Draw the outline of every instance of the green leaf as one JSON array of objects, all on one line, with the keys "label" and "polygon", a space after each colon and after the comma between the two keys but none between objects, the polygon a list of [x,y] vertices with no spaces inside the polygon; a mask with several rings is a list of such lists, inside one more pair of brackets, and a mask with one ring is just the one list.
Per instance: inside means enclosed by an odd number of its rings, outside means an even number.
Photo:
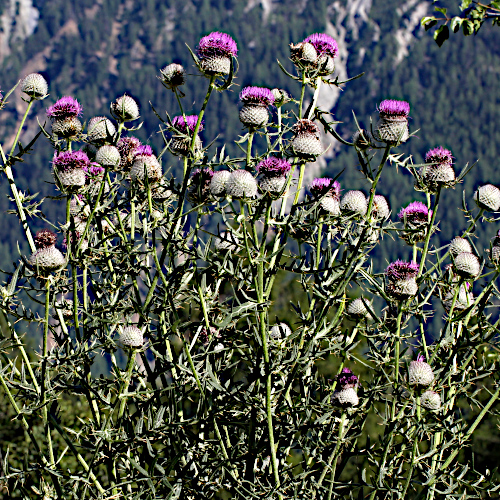
[{"label": "green leaf", "polygon": [[455,33],[457,33],[462,25],[463,19],[457,16],[456,16],[452,19],[451,24],[451,30]]},{"label": "green leaf", "polygon": [[434,34],[434,39],[440,48],[442,46],[445,41],[449,38],[449,29],[447,25],[443,25],[436,30]]},{"label": "green leaf", "polygon": [[437,21],[435,17],[430,16],[422,18],[421,22],[421,26],[424,26],[426,31],[427,31],[437,24]]},{"label": "green leaf", "polygon": [[468,20],[464,20],[463,24],[462,25],[463,32],[465,36],[468,36],[474,33],[474,25],[473,21]]},{"label": "green leaf", "polygon": [[447,9],[445,8],[439,7],[435,7],[435,11],[442,13],[445,17],[447,14]]},{"label": "green leaf", "polygon": [[471,5],[472,1],[473,0],[462,0],[462,2],[460,6],[460,8],[462,11],[466,9]]}]

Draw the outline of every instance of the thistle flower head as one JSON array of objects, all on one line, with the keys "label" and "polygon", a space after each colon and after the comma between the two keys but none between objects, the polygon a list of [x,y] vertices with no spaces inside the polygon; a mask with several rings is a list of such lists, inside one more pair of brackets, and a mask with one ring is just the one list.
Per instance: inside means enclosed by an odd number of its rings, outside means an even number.
[{"label": "thistle flower head", "polygon": [[153,152],[151,146],[147,145],[139,145],[138,147],[134,149],[134,153],[133,151],[134,156],[153,156]]},{"label": "thistle flower head", "polygon": [[138,119],[140,115],[139,106],[135,99],[125,94],[126,95],[120,96],[113,101],[110,106],[110,111],[113,116],[118,120],[122,122],[131,121]]},{"label": "thistle flower head", "polygon": [[80,151],[63,151],[59,155],[55,154],[52,163],[54,168],[60,171],[68,171],[80,168],[84,168],[90,166],[90,161],[88,157],[84,152]]},{"label": "thistle flower head", "polygon": [[88,178],[101,177],[105,170],[102,166],[95,162],[91,162],[88,166],[84,166],[83,169],[85,171],[87,179]]},{"label": "thistle flower head", "polygon": [[418,275],[419,266],[415,261],[407,262],[401,260],[397,260],[389,265],[385,270],[385,274],[388,279],[392,281],[396,281],[403,280],[410,278],[414,278]]},{"label": "thistle flower head", "polygon": [[411,362],[408,369],[409,379],[409,385],[416,385],[427,386],[431,385],[435,377],[432,369],[429,364],[425,362],[425,359],[423,355],[419,354],[416,360]]},{"label": "thistle flower head", "polygon": [[169,88],[173,89],[185,83],[185,71],[182,65],[174,63],[166,66],[160,70],[162,82]]},{"label": "thistle flower head", "polygon": [[31,73],[24,78],[21,82],[21,91],[26,94],[33,99],[41,100],[47,97],[48,93],[48,84],[45,78],[41,74],[37,73]]},{"label": "thistle flower head", "polygon": [[191,177],[192,182],[197,186],[205,185],[209,185],[214,175],[214,173],[212,170],[204,168],[205,169],[196,169],[192,172]]},{"label": "thistle flower head", "polygon": [[386,117],[394,117],[407,118],[409,114],[410,108],[409,103],[405,101],[400,101],[391,99],[387,99],[382,101],[379,105],[379,112],[381,116]]},{"label": "thistle flower head", "polygon": [[75,117],[82,116],[83,109],[81,105],[77,100],[70,96],[64,96],[46,110],[47,116],[52,119],[65,119]]},{"label": "thistle flower head", "polygon": [[225,33],[217,32],[213,32],[199,40],[198,55],[203,58],[214,56],[225,57],[237,56],[238,49],[236,43],[231,36]]},{"label": "thistle flower head", "polygon": [[56,234],[52,231],[47,229],[42,229],[44,230],[40,230],[36,233],[35,240],[35,247],[38,249],[47,248],[51,246],[55,245],[55,243],[57,238]]},{"label": "thistle flower head", "polygon": [[318,138],[320,134],[319,127],[310,120],[308,119],[302,119],[295,123],[293,127],[293,131],[295,135],[308,134],[313,134]]},{"label": "thistle flower head", "polygon": [[343,368],[341,372],[337,377],[337,383],[341,390],[342,389],[349,388],[353,388],[357,386],[360,379],[355,375],[353,373],[349,368]]},{"label": "thistle flower head", "polygon": [[328,193],[331,196],[335,198],[340,199],[340,183],[330,178],[325,177],[323,178],[315,178],[312,182],[309,189],[314,196],[318,197]]},{"label": "thistle flower head", "polygon": [[256,168],[259,174],[270,177],[274,177],[283,176],[289,172],[291,168],[290,163],[285,160],[274,157],[269,157],[258,164]]},{"label": "thistle flower head", "polygon": [[310,35],[303,40],[303,43],[309,43],[314,46],[316,50],[318,55],[326,54],[334,58],[338,55],[338,47],[337,43],[334,38],[326,34],[322,33],[316,33],[311,35]]},{"label": "thistle flower head", "polygon": [[401,209],[401,210],[398,214],[398,218],[401,220],[406,220],[411,223],[423,223],[428,221],[429,212],[432,217],[432,209],[430,212],[427,207],[424,203],[417,201],[411,203],[406,207]]},{"label": "thistle flower head", "polygon": [[[184,133],[187,133],[188,128],[191,133],[194,132],[198,119],[198,115],[188,115],[184,121],[184,116],[180,115],[173,118],[172,123],[174,127]],[[204,122],[202,121],[199,128],[198,132],[202,131],[204,127]]]},{"label": "thistle flower head", "polygon": [[241,101],[245,104],[255,104],[264,106],[268,106],[274,104],[275,98],[273,93],[270,89],[252,86],[243,88],[239,95]]},{"label": "thistle flower head", "polygon": [[437,163],[438,165],[445,164],[453,164],[453,158],[452,154],[449,150],[445,149],[440,146],[440,147],[435,148],[428,151],[425,156],[425,163]]}]

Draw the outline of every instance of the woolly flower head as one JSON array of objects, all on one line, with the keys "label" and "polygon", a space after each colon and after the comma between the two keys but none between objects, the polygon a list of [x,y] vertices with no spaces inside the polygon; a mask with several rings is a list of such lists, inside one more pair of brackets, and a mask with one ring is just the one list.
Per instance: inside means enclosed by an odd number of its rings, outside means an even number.
[{"label": "woolly flower head", "polygon": [[84,168],[90,166],[90,161],[88,157],[84,152],[80,151],[63,151],[59,155],[55,154],[52,163],[53,167],[59,171],[68,171],[80,168]]},{"label": "woolly flower head", "polygon": [[312,182],[309,189],[314,196],[321,196],[329,192],[329,195],[338,199],[340,198],[340,183],[330,178],[324,177],[326,178],[315,178]]},{"label": "woolly flower head", "polygon": [[261,161],[256,168],[259,174],[270,177],[274,177],[283,176],[289,172],[291,168],[290,163],[283,159],[279,159],[275,157],[270,157],[265,160]]},{"label": "woolly flower head", "polygon": [[303,40],[303,43],[309,43],[314,46],[318,55],[326,54],[334,58],[338,55],[338,47],[337,43],[334,38],[326,34],[322,33],[317,33],[310,35]]},{"label": "woolly flower head", "polygon": [[354,388],[358,385],[359,379],[349,368],[343,368],[341,372],[337,377],[337,382],[341,389]]},{"label": "woolly flower head", "polygon": [[429,211],[427,206],[421,202],[417,201],[411,203],[406,207],[402,209],[398,214],[398,218],[401,220],[407,219],[410,222],[426,222],[428,219],[429,212],[432,217],[432,211],[433,210]]},{"label": "woolly flower head", "polygon": [[275,98],[273,93],[270,89],[252,86],[243,88],[239,95],[241,101],[245,104],[256,104],[264,106],[268,106],[274,104]]},{"label": "woolly flower head", "polygon": [[[184,133],[187,133],[188,127],[190,132],[194,132],[198,118],[198,115],[187,115],[185,121],[183,116],[177,116],[173,118],[172,122],[174,127]],[[204,127],[204,122],[202,121],[198,130],[198,133],[202,131]]]},{"label": "woolly flower head", "polygon": [[51,246],[55,245],[55,243],[57,238],[56,234],[52,231],[47,229],[42,229],[44,230],[40,230],[36,233],[35,240],[35,247],[38,249],[47,248]]},{"label": "woolly flower head", "polygon": [[46,110],[46,115],[52,119],[63,119],[81,116],[83,111],[83,108],[77,100],[70,96],[64,96]]},{"label": "woolly flower head", "polygon": [[400,101],[391,99],[387,99],[382,101],[379,105],[379,112],[381,116],[398,117],[404,118],[408,117],[410,111],[410,107],[409,103],[405,101]]},{"label": "woolly flower head", "polygon": [[425,156],[425,162],[428,163],[447,164],[453,164],[453,157],[451,151],[447,150],[442,147],[438,147],[428,151]]},{"label": "woolly flower head", "polygon": [[214,56],[225,57],[237,56],[238,49],[236,43],[231,36],[225,33],[217,32],[213,32],[199,40],[198,55],[203,58],[212,57]]},{"label": "woolly flower head", "polygon": [[387,278],[393,281],[404,280],[410,278],[414,278],[418,275],[419,265],[413,261],[407,262],[401,260],[397,260],[389,265],[385,270],[385,274]]},{"label": "woolly flower head", "polygon": [[134,156],[153,156],[153,152],[151,146],[147,145],[140,145],[134,149]]}]

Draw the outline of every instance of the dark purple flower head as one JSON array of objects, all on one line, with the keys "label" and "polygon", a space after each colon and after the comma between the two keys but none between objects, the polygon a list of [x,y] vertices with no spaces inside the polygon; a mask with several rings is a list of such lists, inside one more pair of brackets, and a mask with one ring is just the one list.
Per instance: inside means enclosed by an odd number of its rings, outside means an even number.
[{"label": "dark purple flower head", "polygon": [[264,106],[268,106],[274,104],[275,99],[274,95],[270,89],[252,86],[243,88],[239,95],[241,101],[245,104],[256,104]]},{"label": "dark purple flower head", "polygon": [[64,96],[46,110],[47,116],[53,119],[63,119],[81,116],[83,109],[79,102],[71,96]]},{"label": "dark purple flower head", "polygon": [[333,179],[325,177],[326,178],[315,178],[312,182],[309,189],[314,196],[318,197],[328,193],[330,197],[331,196],[338,199],[340,198],[340,186],[339,182],[333,180]]},{"label": "dark purple flower head", "polygon": [[341,372],[337,377],[337,382],[340,387],[340,389],[353,388],[357,386],[359,379],[349,368],[343,368]]},{"label": "dark purple flower head", "polygon": [[60,171],[68,171],[73,170],[79,168],[84,168],[90,166],[90,161],[88,157],[84,152],[80,151],[63,151],[59,155],[55,154],[52,163],[54,168]]},{"label": "dark purple flower head", "polygon": [[86,177],[89,178],[97,177],[101,177],[105,170],[102,166],[95,162],[91,162],[89,166],[83,168],[86,174]]},{"label": "dark purple flower head", "polygon": [[408,102],[389,99],[386,99],[381,102],[378,109],[381,116],[395,117],[399,117],[404,118],[408,117],[410,110],[410,106]]},{"label": "dark purple flower head", "polygon": [[141,145],[134,149],[134,156],[153,156],[153,152],[151,146],[147,145]]},{"label": "dark purple flower head", "polygon": [[202,58],[217,56],[220,57],[226,57],[237,56],[238,49],[236,43],[231,36],[225,33],[217,32],[213,32],[199,40],[198,55]]},{"label": "dark purple flower head", "polygon": [[211,184],[210,183],[214,173],[211,169],[195,169],[191,175],[191,179],[194,185],[198,186]]},{"label": "dark purple flower head", "polygon": [[417,276],[419,268],[419,266],[415,261],[408,262],[397,260],[389,265],[385,271],[385,275],[389,280],[394,281],[404,280],[409,278],[413,278]]},{"label": "dark purple flower head", "polygon": [[[184,133],[188,133],[187,132],[188,127],[190,132],[194,132],[198,118],[198,115],[187,115],[185,121],[183,116],[177,116],[173,118],[172,122],[175,128],[179,130]],[[204,127],[204,122],[202,121],[199,128],[198,132],[202,131]]]},{"label": "dark purple flower head", "polygon": [[[427,206],[421,202],[416,201],[411,203],[406,207],[402,209],[398,214],[398,218],[401,220],[406,220],[411,223],[423,223],[428,221],[429,210]],[[432,209],[429,214],[432,216]]]},{"label": "dark purple flower head", "polygon": [[290,163],[283,159],[279,159],[275,157],[270,157],[265,160],[261,161],[256,167],[259,174],[270,177],[279,177],[283,176],[289,172],[291,168]]},{"label": "dark purple flower head", "polygon": [[55,245],[55,243],[57,238],[56,234],[52,231],[47,229],[42,229],[44,230],[40,230],[36,233],[35,240],[35,247],[38,249],[47,248],[51,246]]},{"label": "dark purple flower head", "polygon": [[312,121],[308,119],[302,119],[295,123],[293,127],[293,131],[295,135],[308,134],[313,134],[319,138],[320,134],[319,127]]},{"label": "dark purple flower head", "polygon": [[317,33],[310,35],[303,40],[303,43],[309,43],[314,46],[318,55],[326,54],[334,58],[337,56],[338,51],[338,47],[337,43],[334,38],[328,35],[321,33]]},{"label": "dark purple flower head", "polygon": [[437,147],[428,151],[425,156],[425,163],[449,164],[451,165],[453,162],[453,157],[451,151],[448,150],[441,147]]}]

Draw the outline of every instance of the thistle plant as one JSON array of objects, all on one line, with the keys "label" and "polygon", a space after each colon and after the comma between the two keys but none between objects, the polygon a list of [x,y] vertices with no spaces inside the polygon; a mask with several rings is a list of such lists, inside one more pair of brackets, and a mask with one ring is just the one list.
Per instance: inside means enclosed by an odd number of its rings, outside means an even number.
[{"label": "thistle plant", "polygon": [[[408,127],[409,103],[389,98],[372,107],[380,115],[371,129],[335,130],[328,112],[316,107],[322,84],[350,89],[334,75],[338,44],[327,34],[314,34],[290,46],[290,72],[280,63],[297,95],[269,87],[248,86],[240,92],[243,135],[234,138],[242,153],[236,157],[214,147],[203,126],[206,107],[235,84],[238,48],[229,34],[214,32],[201,39],[193,61],[208,83],[202,107],[189,111],[179,87],[190,79],[181,65],[169,64],[160,71],[162,84],[176,95],[179,109],[168,109],[158,125],[166,144],[158,154],[134,136],[140,105],[126,94],[111,101],[113,120],[102,115],[87,120],[87,127],[59,133],[55,121],[82,118],[84,109],[69,95],[48,107],[53,133],[44,129],[26,148],[18,144],[20,129],[10,154],[0,149],[2,163],[30,249],[5,276],[1,296],[2,326],[0,384],[15,418],[30,439],[30,450],[24,459],[11,464],[9,450],[4,449],[0,480],[13,497],[95,499],[308,498],[479,498],[498,489],[497,472],[476,470],[468,448],[480,423],[498,414],[498,313],[499,240],[497,228],[491,229],[492,247],[483,251],[475,244],[474,229],[497,221],[483,214],[500,209],[500,190],[491,184],[464,195],[464,226],[446,247],[437,246],[441,190],[457,185],[470,170],[467,165],[456,177],[450,152],[440,146],[430,150],[421,165],[403,152],[413,135]],[[34,148],[37,137],[53,145],[54,193],[67,204],[63,224],[44,220],[51,228],[32,235],[27,216],[41,217],[19,193],[15,173],[24,154]],[[344,186],[341,175],[315,178],[304,197],[304,172],[324,151],[324,140],[352,147],[365,180],[357,186]],[[417,197],[394,217],[378,183],[385,169],[395,167],[413,174]],[[48,94],[40,78],[29,75],[21,86],[29,101],[21,128],[34,102]],[[399,259],[389,264],[371,259],[375,248],[383,247],[389,236],[398,236]],[[302,292],[300,301],[289,304],[286,318],[277,317],[276,297],[291,295],[292,288]],[[92,372],[97,359],[107,359],[109,370],[101,378]],[[428,317],[444,312],[440,331],[429,331]],[[23,332],[34,322],[38,341],[30,348]],[[165,166],[176,159],[183,164],[176,179]],[[293,276],[290,287],[280,289],[282,275]],[[65,254],[55,245],[65,237]]]}]

